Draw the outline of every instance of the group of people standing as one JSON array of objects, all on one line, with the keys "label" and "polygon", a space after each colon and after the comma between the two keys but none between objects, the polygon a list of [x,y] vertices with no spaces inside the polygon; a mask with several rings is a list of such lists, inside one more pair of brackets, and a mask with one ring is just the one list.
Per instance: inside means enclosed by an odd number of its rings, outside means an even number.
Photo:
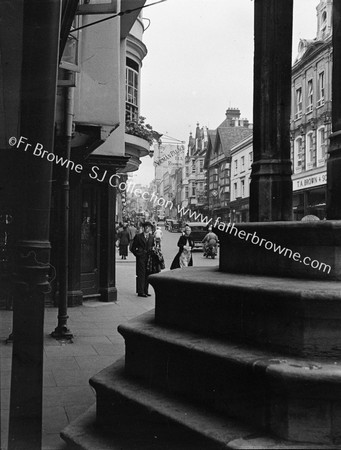
[{"label": "group of people standing", "polygon": [[[122,259],[126,259],[128,255],[128,247],[136,258],[136,292],[139,297],[147,297],[152,295],[148,293],[148,277],[150,274],[157,273],[165,268],[164,259],[161,250],[162,232],[161,228],[147,221],[137,226],[131,223],[120,224],[117,233],[117,239],[116,244],[119,248],[119,253]],[[194,247],[194,241],[191,236],[191,230],[190,226],[186,225],[178,241],[178,251],[172,262],[170,269],[184,268],[193,265],[192,251]],[[204,245],[214,238],[218,241],[217,236],[213,233],[211,228],[203,241]]]},{"label": "group of people standing", "polygon": [[147,221],[135,227],[132,223],[120,224],[117,233],[117,239],[116,244],[119,248],[119,253],[122,259],[126,259],[128,255],[128,248],[133,253],[136,258],[136,292],[138,296],[143,297],[151,296],[148,292],[148,275],[159,272],[165,268],[164,261],[161,251],[161,246],[162,232],[161,228],[154,225],[151,222]]},{"label": "group of people standing", "polygon": [[120,223],[116,232],[116,245],[119,249],[119,254],[121,257],[121,259],[126,259],[128,255],[128,248],[130,244],[133,240],[138,231],[137,227],[132,223],[129,222],[124,224]]}]

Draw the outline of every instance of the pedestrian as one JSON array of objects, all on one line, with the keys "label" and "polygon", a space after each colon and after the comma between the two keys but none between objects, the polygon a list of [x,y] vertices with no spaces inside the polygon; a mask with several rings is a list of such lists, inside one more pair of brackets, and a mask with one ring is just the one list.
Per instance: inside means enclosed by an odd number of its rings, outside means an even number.
[{"label": "pedestrian", "polygon": [[178,244],[179,250],[172,263],[170,269],[182,268],[189,266],[193,266],[192,250],[194,246],[194,242],[191,236],[191,228],[186,224],[183,235],[179,239]]},{"label": "pedestrian", "polygon": [[128,246],[130,242],[130,238],[129,233],[127,228],[127,224],[124,224],[122,230],[118,233],[119,249],[119,254],[121,257],[121,259],[126,259],[128,255]]},{"label": "pedestrian", "polygon": [[160,226],[156,226],[156,229],[154,233],[155,242],[156,246],[158,246],[161,250],[161,244],[162,236],[163,234]]},{"label": "pedestrian", "polygon": [[130,239],[130,241],[133,241],[134,238],[137,233],[137,228],[133,225],[135,224],[131,223],[128,226],[128,231]]},{"label": "pedestrian", "polygon": [[153,235],[151,233],[152,225],[149,221],[142,223],[143,232],[135,235],[131,248],[132,253],[136,256],[136,273],[137,279],[136,290],[139,297],[146,297],[152,295],[148,293],[148,280],[147,263],[148,257],[151,251],[155,244]]},{"label": "pedestrian", "polygon": [[216,247],[218,243],[218,236],[212,231],[212,227],[211,224],[208,228],[208,233],[207,233],[202,241],[203,245],[204,252],[203,256],[207,256],[207,251],[209,247],[214,248],[216,252]]}]

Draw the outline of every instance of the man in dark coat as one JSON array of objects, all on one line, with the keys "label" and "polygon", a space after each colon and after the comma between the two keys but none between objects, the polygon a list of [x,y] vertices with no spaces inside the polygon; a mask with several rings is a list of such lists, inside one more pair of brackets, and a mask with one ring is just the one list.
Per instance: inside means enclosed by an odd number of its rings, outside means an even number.
[{"label": "man in dark coat", "polygon": [[142,297],[146,297],[152,295],[148,293],[148,285],[147,262],[148,254],[154,245],[154,239],[151,233],[152,225],[149,221],[142,224],[143,228],[143,232],[135,235],[131,248],[132,253],[136,256],[137,292],[138,296]]}]

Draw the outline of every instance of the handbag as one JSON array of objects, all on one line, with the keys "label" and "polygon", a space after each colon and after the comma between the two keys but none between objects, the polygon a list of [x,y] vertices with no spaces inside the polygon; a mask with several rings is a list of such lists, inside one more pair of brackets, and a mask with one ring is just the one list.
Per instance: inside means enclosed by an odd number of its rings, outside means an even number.
[{"label": "handbag", "polygon": [[160,270],[161,270],[165,269],[165,265],[164,258],[160,249],[158,246],[155,246],[152,250],[155,255],[155,257],[157,260],[160,266]]},{"label": "handbag", "polygon": [[120,241],[118,238],[115,243],[115,246],[118,247],[119,247],[120,243]]}]

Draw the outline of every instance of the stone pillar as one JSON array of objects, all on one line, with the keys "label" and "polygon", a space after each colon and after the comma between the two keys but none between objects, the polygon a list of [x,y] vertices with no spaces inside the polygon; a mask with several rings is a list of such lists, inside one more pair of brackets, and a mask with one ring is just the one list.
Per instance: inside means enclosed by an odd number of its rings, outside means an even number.
[{"label": "stone pillar", "polygon": [[99,284],[100,282],[99,291],[101,295],[101,300],[107,302],[117,300],[117,290],[115,280],[115,258],[116,254],[115,249],[115,197],[115,189],[107,184],[103,183],[100,188],[101,197],[100,206],[100,251]]},{"label": "stone pillar", "polygon": [[[14,199],[16,209],[13,222],[15,250],[12,275],[13,297],[13,342],[8,450],[23,448],[30,450],[41,448],[42,422],[43,354],[44,330],[44,303],[50,289],[48,278],[50,267],[50,253],[49,230],[52,163],[45,158],[33,156],[34,149],[53,151],[56,90],[58,63],[59,32],[61,5],[61,0],[26,0],[13,2],[19,13],[23,4],[22,47],[20,55],[13,54],[13,58],[22,57],[21,74],[18,70],[12,73],[12,78],[21,78],[20,90],[19,129],[9,142],[15,155],[16,169],[12,174],[14,181],[9,196]],[[11,45],[11,40],[4,40],[3,46]],[[9,21],[7,28],[13,26]]]},{"label": "stone pillar", "polygon": [[254,66],[254,96],[253,119],[254,123],[253,140],[254,161],[252,168],[250,191],[250,221],[279,221],[292,219],[292,194],[290,144],[291,74],[293,0],[255,0],[255,43]]},{"label": "stone pillar", "polygon": [[334,220],[341,220],[341,204],[340,200],[341,192],[341,91],[338,80],[340,79],[341,73],[341,5],[339,1],[333,1],[333,33],[332,37],[333,51],[332,84],[332,133],[330,137],[329,158],[327,161],[327,219]]}]

